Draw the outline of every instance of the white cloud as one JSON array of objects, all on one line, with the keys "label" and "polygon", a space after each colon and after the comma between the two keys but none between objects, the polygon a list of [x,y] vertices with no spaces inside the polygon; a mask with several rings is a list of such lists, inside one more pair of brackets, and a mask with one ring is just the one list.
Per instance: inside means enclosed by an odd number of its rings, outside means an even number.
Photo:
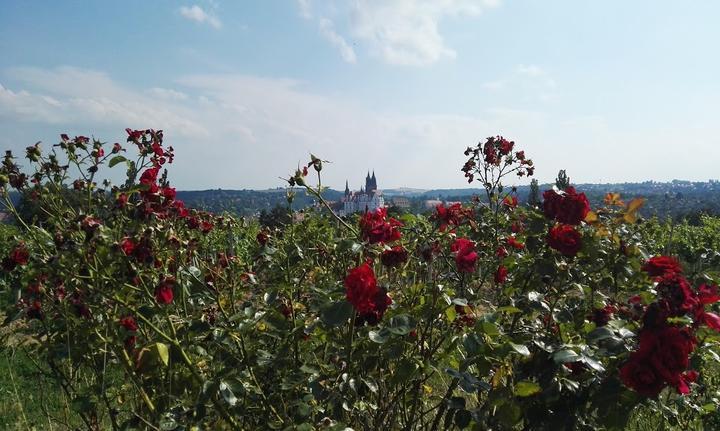
[{"label": "white cloud", "polygon": [[341,54],[346,61],[353,63],[356,58],[355,50],[340,33],[350,34],[352,38],[367,47],[371,53],[389,64],[417,66],[427,65],[445,59],[451,59],[457,56],[456,51],[447,45],[440,31],[440,22],[446,17],[475,17],[487,9],[498,5],[501,0],[343,0],[336,2],[314,2],[310,0],[297,0],[300,16],[308,20],[316,21],[322,35],[340,50]]},{"label": "white cloud", "polygon": [[391,64],[420,66],[430,64],[445,58],[455,58],[457,54],[453,49],[447,46],[439,30],[439,22],[444,18],[450,16],[478,16],[484,9],[498,5],[499,0],[389,0],[385,1],[367,0],[357,0],[352,4],[351,21],[352,35],[368,43],[372,51]]},{"label": "white cloud", "polygon": [[353,48],[347,43],[346,39],[337,32],[333,21],[328,18],[323,16],[315,17],[312,10],[312,5],[310,0],[298,0],[298,4],[300,11],[300,15],[305,19],[311,21],[316,21],[321,35],[339,50],[340,54],[344,61],[355,64],[357,61],[357,57]]},{"label": "white cloud", "polygon": [[312,7],[310,3],[310,0],[297,0],[299,8],[300,8],[300,14],[303,18],[307,19],[311,19],[312,17]]},{"label": "white cloud", "polygon": [[149,89],[149,93],[159,98],[167,100],[188,100],[188,95],[182,92],[176,90],[157,87]]},{"label": "white cloud", "polygon": [[8,70],[8,74],[31,89],[14,92],[0,87],[0,117],[15,118],[20,120],[54,124],[86,124],[91,126],[122,125],[139,128],[148,127],[173,129],[180,136],[199,138],[207,137],[208,133],[204,126],[194,120],[191,111],[175,104],[175,100],[157,97],[152,90],[148,94],[117,83],[101,72],[70,67],[62,67],[54,69],[26,68],[16,68]]},{"label": "white cloud", "polygon": [[339,49],[341,55],[344,60],[349,63],[356,63],[357,58],[353,49],[346,41],[346,40],[335,31],[332,21],[326,18],[321,18],[319,21],[319,26],[321,34]]},{"label": "white cloud", "polygon": [[537,77],[545,74],[543,69],[536,65],[524,65],[522,64],[517,66],[516,73],[532,77]]},{"label": "white cloud", "polygon": [[[675,148],[679,138],[697,143],[696,153],[714,154],[718,140],[705,137],[720,135],[717,125],[701,124],[691,130],[670,131],[675,125],[651,132],[625,128],[598,116],[483,107],[475,115],[415,114],[376,111],[339,98],[308,91],[301,81],[228,74],[189,75],[175,80],[164,89],[138,89],[116,81],[101,72],[66,67],[54,69],[23,68],[7,72],[15,88],[0,87],[0,130],[0,149],[11,148],[17,151],[38,140],[55,141],[59,133],[94,135],[101,139],[122,140],[124,127],[165,129],[167,144],[176,148],[177,158],[171,169],[172,182],[181,189],[230,188],[257,188],[282,186],[277,177],[286,175],[312,152],[333,162],[324,169],[324,182],[339,189],[348,178],[352,187],[358,187],[367,169],[375,169],[381,187],[411,186],[420,187],[462,187],[466,185],[459,170],[464,160],[463,149],[491,135],[501,134],[515,140],[536,163],[541,181],[551,180],[559,169],[566,168],[576,181],[607,179],[661,179],[664,171],[678,176],[676,166],[691,166],[699,172],[712,172],[712,157],[697,161],[693,153],[673,152],[672,158],[656,157],[653,162],[639,165],[632,161],[648,155],[649,144]],[[592,164],[582,158],[592,153]]]},{"label": "white cloud", "polygon": [[513,93],[515,99],[536,100],[543,102],[548,102],[556,99],[557,83],[544,68],[533,64],[527,65],[521,64],[517,66],[503,78],[485,82],[480,85],[487,91]]},{"label": "white cloud", "polygon": [[179,8],[179,11],[182,16],[190,20],[195,21],[199,23],[206,23],[217,29],[222,28],[222,23],[214,14],[206,12],[204,9],[197,5],[190,6],[192,7],[183,6]]}]

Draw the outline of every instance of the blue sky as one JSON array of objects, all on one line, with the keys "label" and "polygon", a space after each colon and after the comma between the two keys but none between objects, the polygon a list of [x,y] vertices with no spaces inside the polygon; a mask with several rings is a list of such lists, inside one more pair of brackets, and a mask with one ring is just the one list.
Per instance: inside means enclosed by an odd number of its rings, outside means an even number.
[{"label": "blue sky", "polygon": [[124,140],[124,128],[161,128],[178,155],[170,175],[179,189],[274,187],[311,152],[334,162],[327,166],[326,183],[340,189],[346,177],[357,188],[369,168],[376,170],[381,188],[405,186],[427,188],[467,186],[460,172],[464,148],[490,135],[501,134],[516,141],[536,163],[538,179],[549,182],[564,167],[575,183],[717,178],[720,155],[720,59],[718,52],[720,1],[699,1],[421,0],[124,1],[0,1],[0,148],[18,151],[39,140],[50,146],[60,133],[91,135],[110,142]]}]

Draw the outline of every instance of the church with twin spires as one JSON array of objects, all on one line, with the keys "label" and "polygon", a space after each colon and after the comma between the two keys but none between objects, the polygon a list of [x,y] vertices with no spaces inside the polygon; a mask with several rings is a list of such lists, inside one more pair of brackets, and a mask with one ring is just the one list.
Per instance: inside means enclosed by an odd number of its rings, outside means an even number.
[{"label": "church with twin spires", "polygon": [[342,199],[343,207],[341,214],[343,216],[358,212],[372,211],[385,206],[384,199],[382,195],[382,191],[378,190],[376,177],[373,170],[372,177],[368,171],[365,181],[365,187],[361,187],[360,191],[351,192],[347,180],[344,196]]}]

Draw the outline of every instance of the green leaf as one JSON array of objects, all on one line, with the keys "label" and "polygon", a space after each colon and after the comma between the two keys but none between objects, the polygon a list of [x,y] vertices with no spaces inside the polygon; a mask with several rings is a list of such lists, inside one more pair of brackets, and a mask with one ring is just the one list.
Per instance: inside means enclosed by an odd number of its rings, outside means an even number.
[{"label": "green leaf", "polygon": [[581,359],[581,358],[574,350],[567,349],[557,351],[553,354],[553,358],[556,363],[566,363],[575,362]]},{"label": "green leaf", "polygon": [[528,381],[522,381],[515,384],[514,391],[514,395],[521,397],[527,397],[541,392],[541,387],[537,383]]},{"label": "green leaf", "polygon": [[109,161],[108,166],[111,168],[118,164],[119,163],[127,161],[127,160],[124,156],[120,155],[118,155],[114,157]]},{"label": "green leaf", "polygon": [[517,344],[510,342],[509,341],[509,346],[516,352],[522,355],[527,357],[531,354],[529,350],[525,345]]},{"label": "green leaf", "polygon": [[348,302],[344,300],[334,302],[324,308],[321,312],[321,320],[327,325],[331,327],[336,327],[346,323],[348,319],[352,318],[353,309],[352,305]]},{"label": "green leaf", "polygon": [[169,350],[167,345],[163,343],[158,342],[151,346],[151,353],[161,361],[165,366],[169,366]]},{"label": "green leaf", "polygon": [[452,307],[448,307],[445,311],[446,316],[449,322],[453,322],[456,318],[457,317],[457,313],[454,306],[450,306]]},{"label": "green leaf", "polygon": [[386,328],[382,328],[381,330],[377,331],[373,330],[369,331],[368,335],[370,339],[371,340],[376,343],[381,344],[385,343],[389,338],[390,333],[388,329]]},{"label": "green leaf", "polygon": [[604,326],[602,327],[598,327],[596,328],[588,334],[588,341],[592,343],[596,343],[604,339],[615,337],[615,333],[609,328]]},{"label": "green leaf", "polygon": [[389,326],[389,331],[396,335],[406,335],[412,330],[413,323],[409,315],[402,314],[394,317],[390,319]]},{"label": "green leaf", "polygon": [[236,404],[238,400],[230,388],[227,383],[221,381],[218,387],[220,393],[225,401],[232,407]]}]

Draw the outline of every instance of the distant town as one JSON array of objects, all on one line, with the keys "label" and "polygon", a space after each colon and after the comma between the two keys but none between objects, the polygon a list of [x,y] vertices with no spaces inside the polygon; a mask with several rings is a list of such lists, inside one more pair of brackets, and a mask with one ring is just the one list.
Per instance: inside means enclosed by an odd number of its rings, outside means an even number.
[{"label": "distant town", "polygon": [[[638,183],[590,184],[572,184],[580,191],[585,192],[593,206],[601,205],[605,194],[609,192],[620,193],[625,200],[641,196],[647,200],[641,211],[643,217],[653,217],[696,220],[701,214],[720,215],[720,181],[712,180],[705,182],[675,180],[668,182],[649,181]],[[338,214],[345,215],[385,207],[397,212],[425,213],[433,210],[437,205],[459,202],[468,202],[476,195],[482,200],[485,192],[479,188],[441,189],[425,189],[403,188],[382,190],[378,174],[369,170],[358,189],[351,187],[352,181],[348,180],[343,191],[328,189],[323,192],[324,197]],[[244,217],[259,217],[274,210],[288,210],[287,188],[276,188],[263,190],[238,190],[216,189],[197,191],[178,191],[176,196],[189,206],[217,213],[225,212]],[[316,205],[316,201],[301,188],[295,187],[291,209],[298,210]],[[527,204],[531,191],[530,185],[517,186],[513,193],[521,204]],[[539,184],[539,193],[551,188],[554,184]],[[7,220],[7,214],[0,209],[0,222]],[[21,199],[16,193],[13,198],[17,205]]]}]

